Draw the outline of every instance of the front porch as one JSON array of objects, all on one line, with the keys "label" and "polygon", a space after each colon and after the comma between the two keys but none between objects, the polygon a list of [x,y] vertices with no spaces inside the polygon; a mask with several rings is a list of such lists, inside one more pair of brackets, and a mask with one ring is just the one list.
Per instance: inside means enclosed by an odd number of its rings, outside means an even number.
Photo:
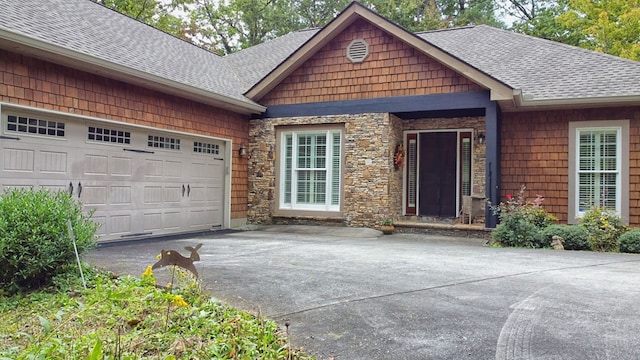
[{"label": "front porch", "polygon": [[457,237],[464,237],[477,238],[491,240],[491,233],[493,229],[485,227],[485,223],[474,223],[470,224],[460,221],[460,218],[444,219],[439,219],[411,216],[407,216],[394,221],[395,231],[401,233],[429,234],[433,234]]}]

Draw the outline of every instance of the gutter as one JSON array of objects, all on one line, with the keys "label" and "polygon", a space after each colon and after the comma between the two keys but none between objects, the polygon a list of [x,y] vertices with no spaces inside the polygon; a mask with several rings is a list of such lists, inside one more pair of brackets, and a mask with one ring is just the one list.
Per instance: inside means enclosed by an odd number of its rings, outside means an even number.
[{"label": "gutter", "polygon": [[615,106],[631,106],[640,105],[640,95],[614,96],[592,97],[561,99],[549,99],[535,100],[532,96],[523,94],[521,89],[514,89],[514,110],[541,109],[576,108]]},{"label": "gutter", "polygon": [[7,50],[21,52],[40,57],[49,60],[65,66],[72,66],[91,73],[148,88],[161,92],[203,102],[207,104],[244,114],[259,114],[265,112],[267,108],[249,100],[245,101],[198,88],[111,62],[89,55],[72,50],[30,37],[5,30],[0,28],[0,40],[6,40],[10,45]]}]

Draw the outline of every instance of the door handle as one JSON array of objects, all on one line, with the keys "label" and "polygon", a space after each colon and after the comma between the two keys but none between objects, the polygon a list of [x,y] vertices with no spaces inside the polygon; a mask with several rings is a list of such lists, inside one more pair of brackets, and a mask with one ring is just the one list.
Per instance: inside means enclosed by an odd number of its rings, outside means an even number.
[{"label": "door handle", "polygon": [[186,191],[184,184],[182,184],[182,197],[184,197],[185,193],[185,189]]},{"label": "door handle", "polygon": [[73,188],[73,184],[71,181],[69,184],[69,195],[72,195],[73,194],[74,186]]},{"label": "door handle", "polygon": [[82,186],[80,181],[78,184],[78,198],[80,198],[82,191]]},{"label": "door handle", "polygon": [[190,195],[190,186],[188,183],[187,188],[187,197],[191,196]]}]

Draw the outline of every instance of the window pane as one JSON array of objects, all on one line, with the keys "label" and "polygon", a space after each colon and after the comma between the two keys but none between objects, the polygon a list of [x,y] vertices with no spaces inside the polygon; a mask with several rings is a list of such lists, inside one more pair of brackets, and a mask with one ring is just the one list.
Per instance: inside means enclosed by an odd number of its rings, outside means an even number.
[{"label": "window pane", "polygon": [[331,205],[339,205],[340,201],[340,188],[341,150],[341,138],[339,132],[335,132],[333,135],[333,148],[332,171],[331,198]]},{"label": "window pane", "polygon": [[578,189],[578,209],[581,213],[595,207],[602,207],[609,210],[616,211],[619,173],[618,142],[617,130],[595,130],[579,130]]},{"label": "window pane", "polygon": [[298,179],[297,184],[298,190],[296,198],[297,202],[301,204],[326,204],[326,172],[322,170],[300,170],[298,173]]},{"label": "window pane", "polygon": [[290,205],[291,201],[291,191],[292,166],[293,146],[293,142],[292,135],[286,135],[285,138],[284,153],[285,151],[284,188],[284,202]]},{"label": "window pane", "polygon": [[407,202],[408,206],[412,207],[416,207],[417,171],[417,139],[412,139],[408,141],[407,158],[408,175],[407,184]]},{"label": "window pane", "polygon": [[462,138],[462,167],[461,171],[462,185],[462,195],[471,195],[471,138]]}]

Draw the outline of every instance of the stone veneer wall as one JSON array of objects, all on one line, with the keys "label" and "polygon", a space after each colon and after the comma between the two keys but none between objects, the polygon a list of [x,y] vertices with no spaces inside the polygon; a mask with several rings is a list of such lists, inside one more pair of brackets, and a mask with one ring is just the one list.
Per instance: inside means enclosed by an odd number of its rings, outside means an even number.
[{"label": "stone veneer wall", "polygon": [[304,212],[299,212],[300,216],[290,217],[278,217],[278,222],[293,223],[341,223],[348,226],[358,226],[377,227],[384,218],[399,216],[401,209],[402,171],[394,169],[392,160],[393,150],[402,137],[400,120],[385,113],[281,118],[251,120],[249,139],[249,186],[248,223],[274,223],[273,210],[277,207],[276,188],[276,160],[279,155],[276,151],[276,130],[277,126],[333,124],[343,126],[345,130],[343,142],[343,191],[341,220],[332,215],[325,217],[319,216],[305,217]]}]

